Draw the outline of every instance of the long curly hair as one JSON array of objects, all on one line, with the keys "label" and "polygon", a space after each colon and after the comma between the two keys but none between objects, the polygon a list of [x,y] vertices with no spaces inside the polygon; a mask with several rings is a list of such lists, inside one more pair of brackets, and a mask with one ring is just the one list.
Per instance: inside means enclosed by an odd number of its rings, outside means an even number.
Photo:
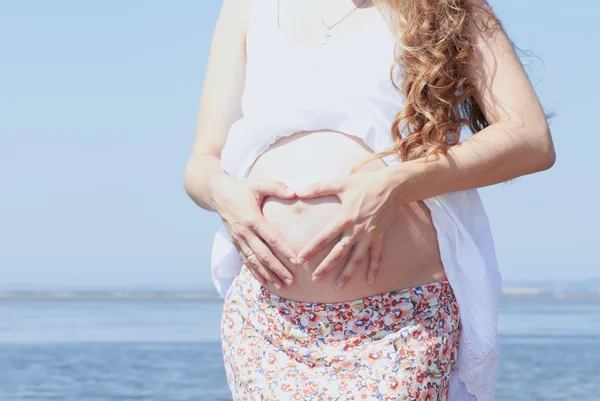
[{"label": "long curly hair", "polygon": [[[405,105],[398,113],[393,123],[391,133],[394,140],[393,148],[372,155],[353,168],[353,172],[366,163],[377,158],[395,153],[404,161],[412,160],[446,152],[452,146],[458,143],[462,128],[466,126],[474,133],[486,127],[488,123],[480,107],[474,99],[474,83],[468,72],[474,49],[469,27],[473,22],[482,32],[500,24],[487,4],[473,4],[471,0],[376,0],[374,4],[390,17],[394,30],[397,34],[395,60],[390,71],[390,77],[395,88],[402,93],[405,99]],[[402,82],[399,86],[393,79],[396,69],[401,69]]]}]

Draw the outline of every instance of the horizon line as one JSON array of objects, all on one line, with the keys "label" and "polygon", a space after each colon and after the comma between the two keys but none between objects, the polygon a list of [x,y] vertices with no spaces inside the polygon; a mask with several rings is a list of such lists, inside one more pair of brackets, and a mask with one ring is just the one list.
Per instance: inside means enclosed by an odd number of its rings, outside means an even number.
[{"label": "horizon line", "polygon": [[[126,290],[0,290],[0,300],[34,299],[41,300],[104,300],[181,300],[207,300],[220,298],[217,290],[197,290],[161,289],[157,290],[137,289],[130,289]],[[553,290],[523,287],[504,288],[501,295],[506,298],[600,298],[600,287],[596,291],[588,289],[572,290]]]}]

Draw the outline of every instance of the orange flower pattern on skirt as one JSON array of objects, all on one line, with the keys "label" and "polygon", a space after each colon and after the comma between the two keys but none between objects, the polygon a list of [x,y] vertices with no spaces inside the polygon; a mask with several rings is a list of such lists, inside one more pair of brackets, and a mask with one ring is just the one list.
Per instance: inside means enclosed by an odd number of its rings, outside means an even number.
[{"label": "orange flower pattern on skirt", "polygon": [[234,401],[272,401],[413,400],[442,401],[447,399],[450,374],[457,355],[459,328],[458,305],[448,281],[432,283],[347,302],[329,303],[311,303],[288,300],[277,296],[261,285],[244,265],[226,294],[221,324],[222,346],[227,377]]}]

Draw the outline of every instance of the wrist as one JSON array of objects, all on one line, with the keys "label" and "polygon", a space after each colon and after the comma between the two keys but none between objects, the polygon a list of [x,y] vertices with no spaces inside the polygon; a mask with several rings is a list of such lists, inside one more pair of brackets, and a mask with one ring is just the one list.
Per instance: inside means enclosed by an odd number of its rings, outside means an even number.
[{"label": "wrist", "polygon": [[218,213],[221,205],[224,198],[225,189],[228,183],[231,179],[233,178],[225,173],[220,174],[215,174],[208,182],[207,189],[208,187],[208,196],[211,207]]},{"label": "wrist", "polygon": [[403,205],[413,201],[421,200],[422,199],[419,195],[419,188],[424,172],[423,168],[412,161],[402,162],[391,165],[384,169],[384,178],[387,187],[392,188],[393,197],[396,199],[399,204]]}]

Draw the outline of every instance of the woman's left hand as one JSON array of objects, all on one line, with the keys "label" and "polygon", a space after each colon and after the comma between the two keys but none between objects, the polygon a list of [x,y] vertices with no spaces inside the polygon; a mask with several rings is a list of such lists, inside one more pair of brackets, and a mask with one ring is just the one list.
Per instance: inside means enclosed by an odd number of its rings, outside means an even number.
[{"label": "woman's left hand", "polygon": [[295,192],[298,198],[312,198],[335,194],[340,199],[342,207],[341,216],[328,225],[297,254],[297,260],[300,265],[341,234],[341,239],[314,271],[311,279],[316,282],[339,263],[351,251],[350,257],[336,281],[336,289],[340,290],[361,264],[368,263],[367,280],[369,284],[373,283],[380,268],[383,240],[401,205],[397,188],[391,185],[386,173],[387,168],[366,172],[361,172],[339,179],[318,182]]}]

